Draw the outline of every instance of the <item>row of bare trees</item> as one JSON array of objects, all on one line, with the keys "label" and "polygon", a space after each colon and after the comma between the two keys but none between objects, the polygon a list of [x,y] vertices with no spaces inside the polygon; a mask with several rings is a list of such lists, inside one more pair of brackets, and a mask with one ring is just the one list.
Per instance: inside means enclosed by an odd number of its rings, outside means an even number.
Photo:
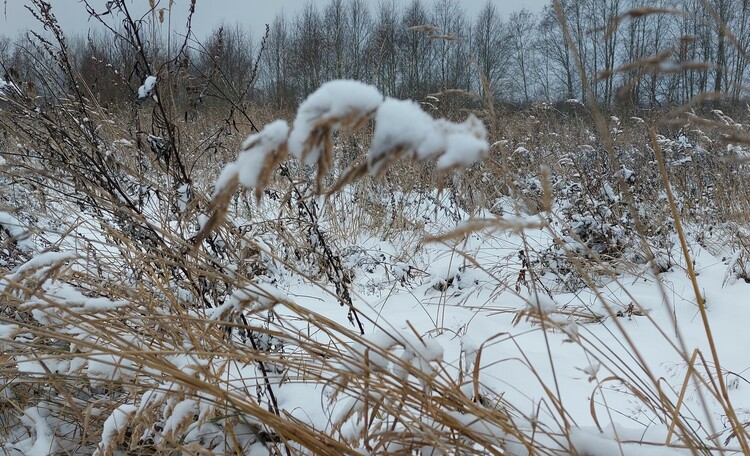
[{"label": "row of bare trees", "polygon": [[521,9],[504,18],[491,0],[471,18],[458,0],[414,0],[404,5],[392,1],[381,2],[371,11],[363,0],[330,0],[322,9],[310,4],[299,14],[291,18],[281,15],[276,17],[260,85],[277,98],[300,98],[324,80],[342,77],[360,78],[376,85],[389,96],[418,98],[450,88],[482,93],[484,76],[495,97],[515,102],[550,101],[577,98],[586,103],[594,100],[605,106],[627,105],[654,108],[662,105],[683,103],[699,94],[709,92],[722,93],[734,102],[745,96],[750,36],[750,0],[560,0],[558,9],[551,5],[536,13]]},{"label": "row of bare trees", "polygon": [[[537,13],[522,9],[504,17],[492,0],[470,17],[459,0],[412,0],[408,3],[384,0],[372,9],[365,0],[329,0],[327,4],[309,3],[295,15],[278,14],[263,38],[238,25],[219,27],[203,40],[193,39],[181,62],[171,62],[172,68],[183,72],[180,87],[191,104],[246,95],[250,84],[252,96],[280,107],[293,106],[327,79],[355,78],[374,84],[388,96],[419,99],[451,88],[483,94],[488,88],[497,99],[523,103],[576,99],[608,106],[636,106],[649,109],[683,103],[702,93],[720,93],[734,103],[744,98],[750,40],[750,0],[559,0],[559,8],[549,5]],[[97,96],[109,103],[131,95],[144,76],[129,48],[95,33],[72,40],[77,66]],[[36,58],[21,38],[12,41],[0,38],[0,58],[4,67],[21,74],[31,72]],[[154,14],[149,44],[155,57],[166,48],[167,35]]]}]

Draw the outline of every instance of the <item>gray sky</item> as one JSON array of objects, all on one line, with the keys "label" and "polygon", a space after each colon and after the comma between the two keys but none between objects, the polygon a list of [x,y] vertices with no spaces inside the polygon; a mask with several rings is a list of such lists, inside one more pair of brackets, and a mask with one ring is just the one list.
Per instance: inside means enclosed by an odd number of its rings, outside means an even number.
[{"label": "gray sky", "polygon": [[[203,37],[217,25],[223,22],[230,24],[237,22],[249,26],[253,34],[261,34],[265,23],[272,23],[275,15],[282,10],[290,16],[300,10],[309,0],[197,0],[193,28],[198,37]],[[40,30],[41,28],[24,6],[31,3],[27,0],[0,0],[0,6],[3,10],[0,20],[0,34],[12,37],[27,29]],[[94,21],[88,21],[84,5],[78,0],[49,0],[52,5],[54,13],[66,33],[71,34],[77,33],[85,34]],[[512,12],[524,8],[534,11],[539,10],[551,0],[491,0],[505,17]],[[172,28],[179,31],[184,25],[189,0],[173,0]],[[487,0],[459,0],[468,16],[473,16],[483,7]],[[126,0],[129,8],[134,12],[145,12],[148,8],[148,0]],[[105,11],[106,0],[90,0],[90,4],[101,12]],[[373,12],[376,8],[379,0],[367,0]],[[160,0],[160,5],[168,6],[169,0]],[[324,6],[328,0],[312,1]],[[422,0],[429,7],[435,0]],[[409,3],[405,0],[396,4]]]}]

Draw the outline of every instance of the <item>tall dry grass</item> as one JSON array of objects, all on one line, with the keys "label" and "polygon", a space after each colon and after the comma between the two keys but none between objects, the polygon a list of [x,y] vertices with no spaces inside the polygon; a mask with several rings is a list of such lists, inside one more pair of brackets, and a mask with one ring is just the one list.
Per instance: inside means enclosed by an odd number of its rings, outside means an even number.
[{"label": "tall dry grass", "polygon": [[[371,112],[342,122],[362,129],[330,139],[331,124],[323,125],[307,141],[322,141],[324,153],[312,172],[292,162],[271,162],[264,171],[268,186],[260,195],[279,216],[250,227],[236,223],[264,210],[251,194],[231,186],[212,196],[217,171],[240,151],[242,135],[223,128],[221,114],[206,111],[196,119],[181,121],[174,111],[139,104],[123,114],[108,112],[85,94],[61,95],[39,110],[40,100],[21,90],[3,93],[0,125],[4,132],[4,204],[31,232],[45,256],[23,250],[19,237],[4,236],[0,344],[0,431],[8,442],[22,443],[29,428],[41,446],[45,435],[57,435],[62,455],[96,450],[100,454],[243,454],[251,449],[277,454],[566,454],[576,452],[570,433],[575,426],[554,378],[543,377],[540,366],[527,365],[547,393],[532,414],[484,388],[481,357],[495,340],[465,351],[458,366],[444,360],[429,334],[396,331],[358,311],[337,246],[344,240],[367,234],[388,238],[405,237],[416,251],[423,241],[449,242],[481,229],[522,229],[516,224],[478,218],[455,231],[428,234],[408,200],[414,193],[430,199],[437,188],[452,196],[446,208],[460,219],[481,214],[508,199],[518,213],[541,214],[536,223],[562,240],[571,220],[552,211],[553,200],[564,198],[562,182],[578,181],[582,200],[602,191],[601,175],[619,176],[618,188],[625,199],[605,221],[614,225],[627,213],[632,217],[625,241],[606,251],[563,252],[570,270],[584,287],[597,291],[601,277],[636,270],[639,261],[659,269],[655,253],[666,235],[677,234],[688,256],[680,220],[699,225],[715,219],[738,225],[733,242],[741,245],[747,210],[746,182],[731,155],[694,157],[691,165],[673,165],[679,155],[670,136],[679,127],[697,143],[708,140],[707,151],[724,150],[724,143],[746,143],[746,124],[695,109],[678,109],[655,117],[616,125],[594,106],[584,117],[567,118],[544,106],[518,114],[503,114],[488,101],[478,114],[489,128],[490,156],[458,176],[436,170],[433,163],[408,161],[406,150],[374,179],[359,156],[372,135]],[[589,331],[569,336],[585,353],[601,362],[647,410],[666,418],[671,437],[654,445],[687,449],[696,455],[721,451],[723,442],[707,440],[683,412],[684,388],[675,403],[668,397],[619,319],[611,318],[640,369],[633,369],[617,347],[601,346]],[[747,455],[747,432],[727,394],[718,351],[690,353],[686,340],[674,348],[689,366],[683,383],[696,382],[701,397],[719,401],[727,417],[733,439]],[[308,281],[343,305],[339,319],[302,305],[267,285],[275,267]],[[324,390],[336,408],[328,423],[306,423],[283,395],[296,385]],[[548,332],[568,329],[532,303],[528,310],[501,309]],[[670,213],[643,217],[638,208],[669,187],[683,199],[681,209],[670,199]],[[181,137],[169,156],[149,136],[159,136],[153,119],[171,124]],[[524,265],[523,283],[537,296],[546,292],[533,267]],[[568,310],[567,318],[591,324],[617,314],[610,306],[610,315],[591,315],[580,309]],[[260,111],[246,113],[260,126],[278,117]],[[78,79],[75,73],[51,75],[50,85]],[[710,340],[710,329],[698,287],[694,292]],[[620,166],[637,171],[641,185],[628,182]],[[497,277],[497,285],[521,283],[521,277]],[[543,256],[528,245],[521,247],[528,258]],[[318,194],[337,188],[320,207]],[[327,243],[309,244],[310,233]],[[7,454],[21,453],[6,445]]]}]

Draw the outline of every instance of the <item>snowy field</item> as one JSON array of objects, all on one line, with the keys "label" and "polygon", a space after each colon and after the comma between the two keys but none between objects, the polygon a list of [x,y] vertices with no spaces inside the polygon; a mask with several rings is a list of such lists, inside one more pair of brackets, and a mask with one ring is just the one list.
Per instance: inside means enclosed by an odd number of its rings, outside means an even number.
[{"label": "snowy field", "polygon": [[[681,232],[679,214],[690,214],[687,184],[667,193],[655,166],[667,154],[669,169],[678,173],[707,153],[683,134],[673,139],[655,136],[649,152],[657,161],[636,162],[640,149],[621,154],[625,162],[595,183],[599,193],[586,193],[586,175],[565,172],[568,161],[517,180],[509,192],[495,194],[490,205],[469,207],[459,186],[385,191],[390,169],[406,162],[459,182],[502,148],[512,156],[532,157],[534,152],[506,141],[490,145],[484,123],[472,115],[460,123],[430,117],[417,103],[385,98],[373,87],[353,81],[328,82],[301,104],[292,125],[276,120],[246,139],[235,159],[191,182],[148,183],[117,159],[103,162],[101,175],[80,176],[51,168],[44,155],[21,144],[7,146],[3,227],[0,411],[2,453],[12,455],[81,454],[310,454],[350,454],[535,454],[628,455],[740,453],[747,450],[746,424],[750,419],[747,291],[742,224],[692,217]],[[338,167],[339,130],[357,129],[373,121],[371,144],[351,167]],[[108,158],[133,146],[130,139],[116,136],[106,145]],[[149,76],[137,92],[141,98],[156,97],[157,77]],[[6,103],[14,103],[19,93],[11,84],[0,85]],[[585,145],[570,153],[584,157],[595,148]],[[612,134],[619,134],[620,119],[612,118]]]}]

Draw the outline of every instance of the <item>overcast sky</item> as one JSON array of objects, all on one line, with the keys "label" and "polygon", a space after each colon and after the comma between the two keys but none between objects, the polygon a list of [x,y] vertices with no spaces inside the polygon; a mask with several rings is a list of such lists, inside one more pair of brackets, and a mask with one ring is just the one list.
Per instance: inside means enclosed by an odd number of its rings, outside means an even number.
[{"label": "overcast sky", "polygon": [[[261,33],[265,23],[272,23],[274,16],[282,10],[291,16],[311,0],[197,0],[194,21],[194,30],[198,37],[203,37],[220,23],[234,24],[236,22],[249,26],[254,35]],[[3,13],[0,22],[0,34],[13,37],[27,29],[41,29],[24,5],[29,4],[29,0],[0,0]],[[53,11],[67,34],[76,33],[85,34],[93,23],[88,19],[84,5],[78,0],[49,0],[53,7]],[[504,16],[523,7],[537,12],[551,0],[491,0]],[[180,29],[184,26],[189,0],[173,0],[173,29]],[[482,8],[488,0],[458,0],[468,15],[472,16]],[[148,0],[126,0],[128,7],[135,11],[144,12],[148,7]],[[90,4],[103,13],[107,0],[90,0]],[[380,0],[367,0],[373,12]],[[328,0],[318,0],[313,2],[324,6]],[[422,0],[429,7],[435,0]],[[161,5],[167,6],[170,0],[160,0]],[[397,1],[396,4],[407,4],[409,0]]]}]

